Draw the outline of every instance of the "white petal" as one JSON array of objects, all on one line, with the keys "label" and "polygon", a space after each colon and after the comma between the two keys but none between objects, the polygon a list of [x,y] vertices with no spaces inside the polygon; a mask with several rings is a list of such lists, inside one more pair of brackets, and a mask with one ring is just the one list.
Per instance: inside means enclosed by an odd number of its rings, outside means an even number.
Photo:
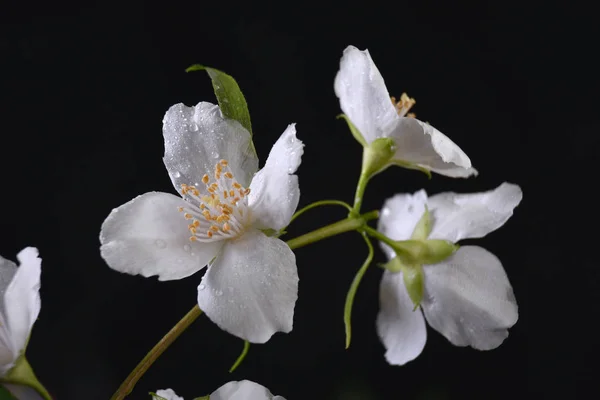
[{"label": "white petal", "polygon": [[483,248],[475,246],[463,246],[452,257],[440,264],[424,266],[425,280],[425,292],[421,305],[428,323],[456,346],[469,346],[481,350],[488,350],[498,347],[508,335],[508,329],[514,325],[519,317],[516,300],[506,274],[498,258]]},{"label": "white petal", "polygon": [[201,102],[194,107],[188,107],[182,104],[177,104],[171,107],[165,115],[163,122],[163,132],[165,148],[165,152],[163,160],[175,188],[179,192],[182,184],[191,185],[199,183],[198,189],[204,188],[201,181],[204,174],[213,175],[216,163],[222,159],[226,159],[235,178],[242,186],[247,187],[258,168],[258,160],[252,144],[251,134],[236,121],[224,118],[218,106],[207,102]]},{"label": "white petal", "polygon": [[[412,194],[398,194],[393,197],[386,200],[384,204],[378,224],[378,230],[387,236],[394,240],[406,240],[410,239],[416,225],[425,212],[425,205],[427,202],[427,194],[423,189]],[[389,258],[395,257],[393,250],[385,244],[381,243],[382,248]]]},{"label": "white petal", "polygon": [[[156,391],[156,395],[166,400],[184,400],[183,397],[177,396],[177,394],[171,389],[163,389],[165,390],[160,390]],[[153,396],[153,400],[158,398]]]},{"label": "white petal", "polygon": [[393,159],[411,163],[445,176],[466,178],[472,175],[477,175],[477,171],[471,166],[471,162],[468,156],[453,142],[449,138],[433,127],[414,118],[404,118],[398,118],[387,135],[393,138],[397,146],[397,151]]},{"label": "white petal", "polygon": [[268,389],[261,385],[248,380],[244,380],[242,381],[231,381],[222,386],[210,395],[210,400],[286,400],[281,396],[274,396]]},{"label": "white petal", "polygon": [[295,124],[291,124],[280,137],[271,150],[265,165],[254,177],[250,186],[251,190],[248,201],[249,207],[252,211],[255,226],[260,229],[272,229],[279,230],[287,226],[298,205],[300,194],[298,178],[294,173],[301,162],[301,157],[303,153],[303,143],[296,138]]},{"label": "white petal", "polygon": [[393,273],[385,270],[380,285],[380,309],[377,319],[377,328],[378,334],[386,349],[385,358],[392,365],[403,365],[415,359],[422,351],[426,343],[427,335],[424,318],[420,309],[413,311],[414,307],[403,282],[402,273]]},{"label": "white petal", "polygon": [[519,186],[508,183],[504,183],[493,190],[481,193],[467,194],[460,194],[449,192],[438,194],[430,197],[428,203],[433,221],[433,226],[430,238],[435,239],[443,239],[455,242],[468,238],[480,238],[499,228],[512,216],[514,208],[522,201],[522,192]]},{"label": "white petal", "polygon": [[219,252],[222,242],[202,243],[189,241],[188,222],[178,210],[180,206],[190,205],[180,198],[170,194],[158,192],[147,192],[113,210],[103,223],[100,234],[101,248],[101,255],[112,269],[133,275],[138,274],[146,277],[158,275],[159,280],[171,280],[184,278],[202,269]]},{"label": "white petal", "polygon": [[6,289],[4,296],[4,310],[10,334],[14,347],[18,354],[24,349],[32,328],[39,314],[41,306],[41,302],[39,292],[40,286],[41,264],[41,260],[38,256],[38,249],[31,247],[27,247],[17,254],[19,266],[11,282]]},{"label": "white petal", "polygon": [[5,299],[4,295],[17,270],[17,267],[15,263],[0,256],[0,376],[4,375],[13,365],[14,361],[18,356],[18,349],[15,349],[9,328],[5,316]]},{"label": "white petal", "polygon": [[398,118],[397,112],[392,102],[382,76],[370,56],[368,50],[361,51],[353,46],[348,46],[344,51],[340,64],[340,69],[336,76],[334,86],[335,92],[340,101],[340,106],[342,110],[359,130],[368,143],[379,137],[383,137],[388,125]]},{"label": "white petal", "polygon": [[266,235],[257,230],[251,230],[238,239],[229,242],[225,245],[221,254],[211,263],[198,288],[198,304],[208,317],[222,329],[236,336],[254,343],[264,343],[276,332],[291,332],[293,324],[293,313],[298,291],[298,277],[294,253],[290,249],[283,241]]}]

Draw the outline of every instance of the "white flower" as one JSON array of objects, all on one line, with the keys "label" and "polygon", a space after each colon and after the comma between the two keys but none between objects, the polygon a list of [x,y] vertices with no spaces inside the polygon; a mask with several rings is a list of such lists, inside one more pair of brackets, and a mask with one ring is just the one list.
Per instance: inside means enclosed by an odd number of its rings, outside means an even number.
[{"label": "white flower", "polygon": [[[402,365],[414,359],[421,353],[426,341],[426,330],[423,313],[430,326],[442,334],[455,346],[469,346],[481,350],[489,350],[498,347],[508,335],[508,329],[514,325],[518,318],[517,304],[509,280],[498,258],[483,248],[476,246],[462,246],[455,254],[436,265],[423,265],[424,291],[419,310],[415,310],[403,281],[402,272],[395,273],[385,270],[380,287],[380,310],[377,320],[378,333],[387,351],[385,357],[390,364]],[[518,185],[504,183],[495,189],[487,192],[470,194],[442,193],[428,198],[424,190],[411,194],[399,194],[387,200],[384,206],[379,224],[379,230],[393,240],[408,240],[428,205],[432,221],[432,228],[429,238],[447,240],[453,242],[468,238],[480,238],[499,228],[507,221],[522,198],[522,192]],[[381,245],[389,258],[395,257],[394,252],[386,245]]]},{"label": "white flower", "polygon": [[[277,395],[275,396],[266,388],[254,382],[247,380],[241,381],[231,381],[222,386],[209,396],[209,400],[285,400],[285,398]],[[173,389],[157,390],[154,400],[185,400],[181,397],[177,396]]]},{"label": "white flower", "polygon": [[472,168],[470,159],[458,146],[442,133],[428,124],[411,117],[405,117],[406,113],[415,100],[403,97],[397,105],[390,97],[382,76],[370,56],[368,50],[361,51],[353,46],[348,46],[344,51],[340,64],[340,69],[335,79],[334,90],[340,101],[341,109],[359,131],[368,144],[379,138],[390,138],[394,141],[396,150],[391,162],[405,166],[413,166],[451,177],[467,177],[478,173]]},{"label": "white flower", "polygon": [[273,147],[264,167],[258,173],[258,160],[254,151],[250,133],[236,121],[224,118],[218,106],[204,101],[192,108],[178,103],[168,110],[163,121],[165,149],[164,162],[173,184],[183,198],[160,192],[146,193],[113,210],[104,222],[100,235],[102,256],[111,268],[121,272],[147,276],[157,275],[159,280],[179,279],[192,275],[209,264],[198,290],[198,304],[211,320],[228,332],[254,343],[264,343],[277,331],[288,332],[292,330],[294,305],[297,299],[298,277],[294,254],[284,242],[260,231],[266,229],[278,231],[288,224],[298,204],[299,198],[298,178],[294,173],[302,160],[303,144],[295,137],[295,124],[290,124]]},{"label": "white flower", "polygon": [[18,358],[24,351],[33,325],[37,318],[41,307],[41,302],[39,293],[41,269],[41,260],[38,256],[38,249],[31,247],[27,247],[17,254],[18,268],[15,263],[0,256],[0,377],[4,376],[14,365]]}]

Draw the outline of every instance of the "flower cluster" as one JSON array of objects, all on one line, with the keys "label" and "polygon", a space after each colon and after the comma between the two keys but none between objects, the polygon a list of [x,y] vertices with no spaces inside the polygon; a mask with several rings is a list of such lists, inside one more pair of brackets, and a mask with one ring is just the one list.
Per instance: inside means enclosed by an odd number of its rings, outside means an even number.
[{"label": "flower cluster", "polygon": [[[467,194],[448,192],[429,196],[425,190],[395,195],[384,202],[381,211],[361,214],[362,199],[370,178],[394,166],[460,179],[479,175],[468,156],[445,135],[410,112],[416,101],[404,93],[398,100],[390,96],[383,79],[368,51],[349,46],[344,52],[333,84],[344,117],[354,138],[363,146],[363,162],[353,206],[339,200],[318,202],[296,211],[300,198],[298,171],[305,144],[296,137],[295,123],[289,124],[272,148],[261,170],[254,147],[247,105],[235,80],[224,72],[199,66],[211,76],[219,105],[201,102],[192,108],[179,103],[169,108],[163,119],[164,156],[163,161],[176,193],[147,192],[112,210],[100,228],[100,254],[114,271],[167,281],[188,278],[207,267],[197,286],[197,310],[181,322],[183,329],[202,312],[221,329],[250,343],[266,343],[275,333],[292,331],[299,279],[294,249],[348,230],[361,233],[370,250],[348,293],[344,315],[349,345],[351,309],[358,286],[373,258],[372,239],[379,241],[386,256],[379,292],[380,308],[376,321],[376,330],[386,350],[385,358],[391,365],[403,365],[419,356],[426,344],[426,322],[455,346],[468,346],[482,351],[497,348],[508,336],[508,331],[518,320],[518,308],[512,288],[499,258],[480,246],[457,244],[464,239],[482,238],[505,224],[523,197],[518,185],[505,182],[487,192]],[[28,247],[16,255],[20,265],[0,257],[0,382],[18,398],[34,398],[22,391],[28,387],[47,400],[51,397],[37,379],[25,357],[25,348],[40,308],[41,261],[35,248]],[[343,205],[350,213],[345,220],[286,242],[280,238],[289,224],[308,209],[325,204]],[[248,380],[226,383],[205,399],[281,399],[262,386]],[[141,363],[113,399],[122,399],[149,365]],[[183,400],[172,389],[164,389],[151,394],[155,400]],[[379,215],[376,229],[367,223]]]}]

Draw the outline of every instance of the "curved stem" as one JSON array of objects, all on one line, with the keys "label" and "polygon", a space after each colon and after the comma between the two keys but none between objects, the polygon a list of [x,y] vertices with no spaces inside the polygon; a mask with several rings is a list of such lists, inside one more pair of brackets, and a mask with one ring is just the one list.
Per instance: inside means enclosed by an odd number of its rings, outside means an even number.
[{"label": "curved stem", "polygon": [[[111,398],[111,400],[122,400],[131,392],[138,381],[155,361],[179,336],[182,332],[190,326],[192,322],[198,318],[202,312],[196,304],[147,354],[134,369]],[[366,224],[367,221],[378,218],[379,214],[378,209],[359,216],[353,217],[349,217],[345,219],[318,229],[293,239],[286,242],[291,249],[295,249],[321,240],[339,234],[350,231],[368,228]],[[249,343],[247,343],[242,354],[238,360],[240,363],[248,352]],[[239,365],[237,361],[232,370]]]},{"label": "curved stem", "polygon": [[245,358],[246,357],[250,347],[250,343],[246,340],[244,340],[244,347],[241,354],[240,355],[237,359],[234,364],[230,369],[229,372],[231,373],[236,370]]},{"label": "curved stem", "polygon": [[132,390],[137,382],[145,373],[154,362],[179,336],[182,332],[190,326],[192,322],[196,320],[203,312],[196,304],[146,355],[124,381],[111,398],[111,400],[123,400]]},{"label": "curved stem", "polygon": [[337,205],[345,207],[348,211],[352,211],[352,207],[346,203],[342,201],[338,200],[322,200],[310,204],[297,211],[292,217],[288,225],[292,223],[295,219],[307,211],[311,209],[319,206],[328,205]]},{"label": "curved stem", "polygon": [[360,269],[357,272],[352,282],[346,297],[344,309],[344,319],[346,338],[346,349],[349,347],[351,339],[351,315],[354,298],[360,283],[365,273],[372,261],[374,254],[373,246],[367,235],[363,231],[361,233],[368,247],[368,255]]}]

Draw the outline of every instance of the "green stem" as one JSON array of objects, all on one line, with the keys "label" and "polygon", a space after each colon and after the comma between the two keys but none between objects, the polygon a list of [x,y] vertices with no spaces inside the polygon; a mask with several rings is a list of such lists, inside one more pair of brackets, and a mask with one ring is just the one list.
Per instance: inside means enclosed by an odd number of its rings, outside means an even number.
[{"label": "green stem", "polygon": [[323,227],[303,235],[290,240],[286,242],[291,249],[295,249],[342,233],[361,229],[366,227],[366,222],[370,220],[378,218],[379,211],[375,210],[356,217],[351,217]]},{"label": "green stem", "polygon": [[364,226],[364,232],[368,234],[370,236],[386,244],[395,249],[397,246],[395,241],[376,230],[368,226]]},{"label": "green stem", "polygon": [[145,356],[129,375],[111,398],[111,400],[122,400],[132,391],[135,385],[159,356],[179,337],[182,332],[190,326],[192,322],[196,320],[203,312],[196,304]]},{"label": "green stem", "polygon": [[[147,354],[142,360],[134,369],[111,398],[111,400],[122,400],[131,392],[138,381],[155,361],[179,336],[182,332],[190,326],[192,322],[198,318],[202,312],[196,304]],[[366,222],[370,220],[378,218],[379,214],[378,209],[359,216],[353,217],[349,217],[345,219],[318,229],[293,239],[286,242],[291,249],[295,249],[321,240],[336,235],[346,232],[361,229],[366,229]],[[244,351],[240,357],[243,358],[247,352],[246,343]]]},{"label": "green stem", "polygon": [[237,359],[234,364],[230,369],[229,372],[231,373],[236,370],[245,358],[246,357],[250,347],[250,343],[246,340],[244,340],[244,347],[241,354],[240,355]]},{"label": "green stem", "polygon": [[352,207],[346,203],[342,201],[336,200],[322,200],[310,204],[304,207],[295,213],[292,217],[288,225],[292,223],[295,219],[307,211],[311,209],[319,206],[328,205],[337,205],[345,207],[348,211],[352,211]]},{"label": "green stem", "polygon": [[362,204],[364,193],[370,178],[363,170],[360,175],[355,194],[354,204],[353,208],[351,212],[355,215],[359,215]]},{"label": "green stem", "polygon": [[359,285],[366,271],[372,262],[374,251],[372,244],[367,235],[363,231],[361,233],[368,247],[368,255],[362,266],[357,272],[354,278],[347,294],[344,309],[344,319],[346,338],[346,350],[349,346],[351,341],[351,316],[354,299]]}]

